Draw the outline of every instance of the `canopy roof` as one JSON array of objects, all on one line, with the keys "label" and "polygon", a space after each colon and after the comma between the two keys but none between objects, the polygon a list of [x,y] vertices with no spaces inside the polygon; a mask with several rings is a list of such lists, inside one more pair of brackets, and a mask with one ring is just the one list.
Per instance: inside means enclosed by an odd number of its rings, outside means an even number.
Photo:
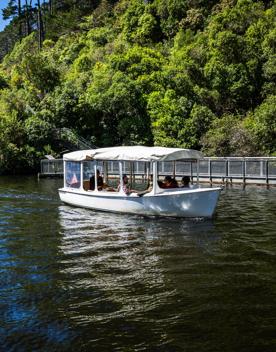
[{"label": "canopy roof", "polygon": [[175,148],[157,147],[135,146],[121,146],[119,147],[101,148],[97,149],[87,150],[82,150],[69,153],[63,155],[63,160],[73,161],[96,160],[111,160],[134,161],[143,161],[147,162],[154,161],[171,161],[185,159],[198,159],[203,158],[203,154],[199,151],[188,149]]}]

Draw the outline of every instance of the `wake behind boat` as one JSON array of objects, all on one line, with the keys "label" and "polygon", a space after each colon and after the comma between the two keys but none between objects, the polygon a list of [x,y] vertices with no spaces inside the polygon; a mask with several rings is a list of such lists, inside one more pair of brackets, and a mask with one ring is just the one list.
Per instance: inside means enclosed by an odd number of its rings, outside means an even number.
[{"label": "wake behind boat", "polygon": [[[123,146],[88,150],[83,150],[70,153],[64,155],[64,187],[59,190],[60,199],[68,204],[97,210],[150,216],[195,217],[212,217],[217,204],[221,188],[201,188],[197,185],[180,188],[177,184],[168,188],[159,181],[159,166],[161,162],[169,162],[174,163],[178,161],[198,160],[204,156],[200,151],[177,148],[130,146]],[[139,180],[146,185],[142,191],[132,190],[128,183],[128,176],[132,184],[135,176],[135,168],[139,164],[143,164],[144,173],[139,175]],[[111,177],[117,179],[119,186],[115,187],[110,186]],[[112,163],[113,170],[109,169]],[[100,176],[100,169],[103,176]]]}]

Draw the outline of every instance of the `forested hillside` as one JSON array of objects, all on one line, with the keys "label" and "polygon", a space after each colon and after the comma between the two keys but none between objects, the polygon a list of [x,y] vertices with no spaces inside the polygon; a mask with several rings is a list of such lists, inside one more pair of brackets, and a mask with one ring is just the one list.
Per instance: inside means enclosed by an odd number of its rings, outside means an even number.
[{"label": "forested hillside", "polygon": [[67,126],[97,146],[106,146],[140,144],[201,149],[207,156],[276,155],[276,1],[246,0],[101,0],[60,0],[25,2],[11,0],[9,5],[3,12],[4,17],[12,19],[11,23],[0,35],[2,61],[0,65],[0,172],[34,170],[40,158],[49,153],[58,156],[62,149],[55,141],[53,130]]}]

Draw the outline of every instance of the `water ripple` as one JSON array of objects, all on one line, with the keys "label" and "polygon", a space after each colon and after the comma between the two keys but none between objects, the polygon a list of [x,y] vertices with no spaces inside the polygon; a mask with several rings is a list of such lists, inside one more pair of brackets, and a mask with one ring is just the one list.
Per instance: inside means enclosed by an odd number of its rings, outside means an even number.
[{"label": "water ripple", "polygon": [[276,347],[275,339],[276,287],[276,240],[275,231],[276,189],[267,190],[250,187],[244,190],[239,188],[225,189],[220,200],[215,218],[211,220],[196,219],[188,220],[147,218],[96,212],[64,205],[59,202],[56,191],[60,181],[50,180],[38,181],[26,178],[24,184],[5,180],[0,183],[0,347],[5,351],[162,351],[220,351],[224,349],[231,351],[274,351]]}]

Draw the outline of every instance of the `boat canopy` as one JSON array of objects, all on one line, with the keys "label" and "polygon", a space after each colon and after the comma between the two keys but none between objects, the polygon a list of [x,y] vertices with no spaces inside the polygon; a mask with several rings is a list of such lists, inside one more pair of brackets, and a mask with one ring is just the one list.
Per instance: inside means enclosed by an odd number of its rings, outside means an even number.
[{"label": "boat canopy", "polygon": [[190,149],[175,148],[157,147],[135,146],[121,146],[119,147],[102,148],[96,149],[86,150],[82,150],[69,153],[63,155],[63,159],[67,161],[101,160],[109,160],[132,161],[142,161],[146,162],[157,161],[172,161],[186,159],[199,159],[203,158],[203,154],[198,151]]}]

